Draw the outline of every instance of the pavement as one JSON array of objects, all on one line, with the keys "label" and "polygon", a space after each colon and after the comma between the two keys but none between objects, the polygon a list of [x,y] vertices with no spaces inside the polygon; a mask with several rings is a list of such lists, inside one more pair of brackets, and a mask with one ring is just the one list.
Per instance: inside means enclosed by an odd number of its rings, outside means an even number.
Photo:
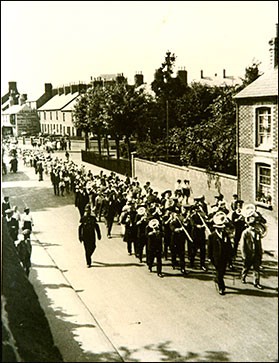
[{"label": "pavement", "polygon": [[[32,168],[23,167],[20,162],[19,173],[4,176],[2,182],[3,195],[9,195],[12,205],[18,205],[20,211],[28,203],[35,222],[34,232],[32,238],[32,266],[30,277],[49,322],[54,337],[54,341],[66,362],[98,362],[105,361],[132,362],[181,361],[226,362],[230,361],[239,362],[278,362],[278,262],[274,255],[265,253],[263,257],[263,268],[261,280],[264,290],[256,290],[252,284],[252,274],[249,274],[246,285],[241,284],[239,276],[241,267],[240,257],[236,260],[235,271],[228,271],[225,278],[227,288],[225,296],[218,295],[214,285],[212,265],[208,265],[208,272],[204,273],[196,268],[191,270],[186,263],[189,274],[184,278],[178,270],[172,270],[170,261],[163,261],[163,278],[158,278],[155,272],[150,273],[144,263],[140,263],[134,256],[129,256],[121,235],[121,226],[114,224],[112,232],[113,238],[107,240],[104,222],[100,223],[102,237],[93,256],[93,268],[86,268],[83,246],[78,242],[77,233],[79,214],[73,203],[73,194],[62,197],[55,197],[48,177],[40,183]],[[98,173],[102,169],[83,162],[87,170],[91,169],[93,173]],[[81,164],[79,153],[71,153],[71,159]]]}]

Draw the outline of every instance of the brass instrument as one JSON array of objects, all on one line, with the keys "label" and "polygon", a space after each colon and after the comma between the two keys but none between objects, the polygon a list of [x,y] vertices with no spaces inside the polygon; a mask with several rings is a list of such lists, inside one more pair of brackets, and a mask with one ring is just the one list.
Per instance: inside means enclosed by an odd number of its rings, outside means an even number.
[{"label": "brass instrument", "polygon": [[260,234],[263,239],[266,236],[267,232],[267,227],[266,223],[262,222],[259,220],[259,216],[256,210],[256,206],[253,204],[248,204],[243,207],[242,214],[245,218],[246,221],[250,216],[254,216],[255,218],[255,228]]},{"label": "brass instrument", "polygon": [[177,216],[176,218],[179,222],[181,226],[181,227],[186,235],[187,237],[190,241],[191,242],[193,243],[193,241],[190,235],[186,229],[183,224]]},{"label": "brass instrument", "polygon": [[202,222],[203,228],[204,226],[208,234],[211,234],[211,231],[207,225],[205,221],[200,212],[196,210],[196,212],[200,218]]}]

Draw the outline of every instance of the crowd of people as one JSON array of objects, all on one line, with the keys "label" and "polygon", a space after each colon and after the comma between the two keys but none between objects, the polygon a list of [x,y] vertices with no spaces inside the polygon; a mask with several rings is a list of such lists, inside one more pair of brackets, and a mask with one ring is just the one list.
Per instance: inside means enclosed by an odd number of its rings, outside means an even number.
[{"label": "crowd of people", "polygon": [[29,276],[31,265],[31,251],[32,253],[31,236],[32,230],[34,225],[33,218],[30,212],[30,208],[26,206],[23,213],[20,213],[17,206],[12,206],[10,201],[9,196],[5,196],[2,202],[2,226],[5,222],[7,230],[12,242],[14,245],[19,258],[21,264],[27,276]]},{"label": "crowd of people", "polygon": [[[151,183],[147,181],[144,185],[140,185],[136,177],[132,178],[128,176],[121,178],[114,172],[106,174],[102,171],[98,174],[93,175],[92,170],[86,171],[84,165],[79,166],[69,159],[63,160],[57,157],[46,156],[39,150],[26,150],[22,154],[25,165],[35,168],[35,173],[39,173],[39,180],[43,179],[43,173],[49,174],[55,196],[63,196],[70,193],[74,194],[74,202],[80,214],[80,223],[78,229],[80,241],[84,244],[87,267],[91,267],[91,259],[96,246],[96,236],[101,240],[101,231],[98,223],[105,222],[107,237],[112,238],[113,227],[116,223],[121,225],[122,236],[127,245],[127,254],[136,256],[142,264],[144,258],[150,272],[155,264],[158,277],[163,277],[162,266],[162,259],[171,260],[172,269],[178,268],[183,275],[187,275],[190,269],[195,268],[197,260],[201,271],[207,271],[206,257],[215,266],[216,275],[215,280],[219,292],[222,296],[225,290],[224,277],[227,266],[233,271],[239,245],[243,259],[242,282],[245,283],[248,272],[253,266],[254,274],[254,287],[261,289],[260,280],[260,269],[262,254],[261,242],[266,219],[254,208],[243,213],[244,202],[235,195],[230,203],[224,202],[224,196],[220,193],[215,196],[215,202],[211,207],[207,204],[203,195],[191,197],[192,191],[189,180],[177,180],[173,190],[166,190],[160,194],[152,188]],[[186,269],[186,255],[190,267]]]}]

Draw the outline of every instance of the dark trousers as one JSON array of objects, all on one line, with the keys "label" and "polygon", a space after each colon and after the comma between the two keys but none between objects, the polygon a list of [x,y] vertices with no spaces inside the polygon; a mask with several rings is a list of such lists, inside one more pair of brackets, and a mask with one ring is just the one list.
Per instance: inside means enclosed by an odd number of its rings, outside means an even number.
[{"label": "dark trousers", "polygon": [[135,255],[137,254],[136,247],[136,242],[132,240],[129,239],[127,242],[127,250],[129,254],[132,254],[132,246],[135,246],[133,247]]},{"label": "dark trousers", "polygon": [[191,252],[190,263],[192,266],[194,263],[195,257],[197,253],[198,250],[200,250],[200,267],[205,266],[205,262],[206,248],[205,238],[202,237],[194,239],[194,241]]},{"label": "dark trousers", "polygon": [[249,271],[253,266],[254,284],[259,284],[260,276],[260,271],[261,257],[259,256],[252,256],[248,258],[246,258],[244,259],[244,263],[242,271],[242,279],[245,279],[248,274]]},{"label": "dark trousers", "polygon": [[237,255],[237,251],[239,243],[243,229],[236,229],[235,232],[234,238],[233,255],[235,258]]},{"label": "dark trousers", "polygon": [[108,216],[107,219],[107,235],[111,235],[112,225],[113,227],[114,216]]},{"label": "dark trousers", "polygon": [[218,285],[219,290],[220,290],[224,291],[225,289],[224,277],[226,269],[227,262],[221,261],[216,267],[215,265],[215,270],[216,276],[215,280]]},{"label": "dark trousers", "polygon": [[185,246],[182,242],[178,244],[176,244],[175,240],[171,245],[171,251],[172,267],[175,268],[177,261],[177,255],[179,259],[179,266],[181,271],[184,271],[185,269]]},{"label": "dark trousers", "polygon": [[136,253],[141,263],[142,261],[142,259],[144,246],[146,246],[146,236],[144,235],[142,236],[140,236],[137,240],[136,248],[137,247]]},{"label": "dark trousers", "polygon": [[87,265],[91,265],[91,257],[93,253],[95,250],[96,246],[95,242],[89,241],[83,241],[85,250],[85,254],[86,260]]},{"label": "dark trousers", "polygon": [[171,242],[171,234],[165,234],[164,237],[164,255],[166,261],[168,257],[168,248],[170,248]]},{"label": "dark trousers", "polygon": [[162,251],[158,249],[157,250],[151,249],[150,248],[149,254],[148,265],[150,270],[151,270],[154,262],[155,257],[156,258],[157,268],[157,274],[161,274],[162,270],[162,261],[161,254],[162,256]]},{"label": "dark trousers", "polygon": [[59,189],[59,185],[57,184],[53,184],[54,192],[54,194],[59,196],[60,192]]}]

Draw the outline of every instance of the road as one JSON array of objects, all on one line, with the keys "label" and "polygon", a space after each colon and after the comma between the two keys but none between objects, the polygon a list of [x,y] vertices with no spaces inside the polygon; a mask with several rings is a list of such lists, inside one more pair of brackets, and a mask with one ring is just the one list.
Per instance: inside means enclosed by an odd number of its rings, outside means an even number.
[{"label": "road", "polygon": [[[156,272],[150,273],[144,263],[140,263],[134,256],[130,256],[120,234],[121,228],[115,222],[112,232],[113,239],[107,239],[104,222],[100,223],[102,237],[93,256],[93,267],[87,269],[83,247],[77,239],[77,230],[79,218],[78,210],[73,206],[73,195],[62,197],[54,196],[48,176],[40,183],[33,169],[25,167],[20,163],[18,173],[5,175],[2,181],[3,195],[10,195],[11,205],[18,205],[20,212],[26,204],[30,207],[35,223],[33,236],[32,269],[30,277],[49,321],[55,342],[66,362],[118,361],[131,362],[179,361],[250,362],[278,362],[278,262],[267,254],[263,256],[263,271],[261,280],[264,290],[260,291],[253,287],[251,274],[246,285],[241,284],[239,274],[242,260],[237,261],[237,271],[227,273],[225,280],[227,286],[226,295],[222,296],[218,295],[213,282],[213,271],[210,265],[207,274],[195,268],[184,278],[177,269],[173,271],[169,260],[163,262],[163,278],[157,277]],[[71,155],[80,164],[80,155],[76,153]],[[101,169],[89,166],[94,173]]]}]

